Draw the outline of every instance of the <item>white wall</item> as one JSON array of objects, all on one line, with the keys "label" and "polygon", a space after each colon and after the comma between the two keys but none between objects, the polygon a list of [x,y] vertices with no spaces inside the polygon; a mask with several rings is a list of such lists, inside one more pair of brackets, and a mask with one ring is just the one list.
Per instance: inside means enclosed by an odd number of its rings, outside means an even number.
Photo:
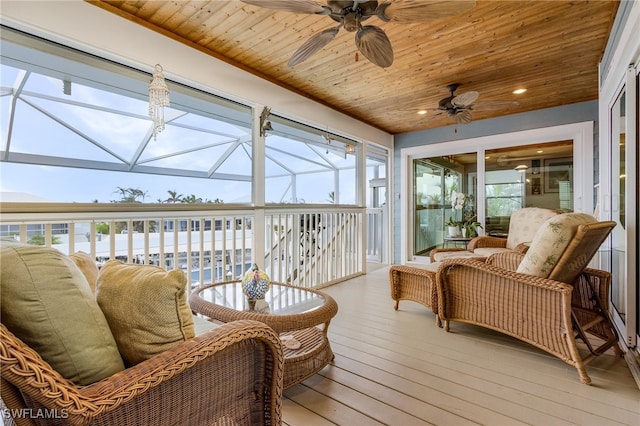
[{"label": "white wall", "polygon": [[150,76],[156,62],[162,65],[168,78],[198,88],[259,108],[266,104],[271,108],[273,113],[351,137],[357,140],[373,142],[388,148],[393,148],[393,136],[246,72],[226,63],[81,0],[51,1],[3,1],[0,8],[0,20],[2,24],[142,70],[149,70]]}]

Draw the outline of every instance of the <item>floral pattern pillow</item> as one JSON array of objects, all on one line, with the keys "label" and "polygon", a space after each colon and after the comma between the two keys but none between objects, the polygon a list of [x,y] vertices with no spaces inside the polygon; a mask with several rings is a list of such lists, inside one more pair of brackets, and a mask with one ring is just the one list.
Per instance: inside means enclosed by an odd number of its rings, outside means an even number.
[{"label": "floral pattern pillow", "polygon": [[533,207],[519,209],[512,213],[510,220],[509,231],[505,248],[513,250],[521,243],[531,243],[539,228],[549,219],[561,213],[556,210]]},{"label": "floral pattern pillow", "polygon": [[549,276],[580,225],[596,222],[596,220],[593,216],[582,213],[565,213],[553,217],[545,222],[535,235],[528,251],[517,269],[518,272],[545,278]]}]

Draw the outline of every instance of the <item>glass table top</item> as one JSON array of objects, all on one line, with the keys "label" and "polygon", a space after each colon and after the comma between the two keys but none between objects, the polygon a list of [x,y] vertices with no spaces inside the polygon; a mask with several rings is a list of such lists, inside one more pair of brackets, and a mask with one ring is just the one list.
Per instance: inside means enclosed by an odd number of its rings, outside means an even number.
[{"label": "glass table top", "polygon": [[277,283],[272,283],[263,300],[256,300],[255,305],[250,303],[242,291],[241,282],[232,282],[214,285],[199,292],[199,297],[211,303],[228,308],[240,311],[254,311],[260,313],[275,315],[293,315],[312,311],[324,305],[326,301],[322,294],[300,288],[281,285]]}]

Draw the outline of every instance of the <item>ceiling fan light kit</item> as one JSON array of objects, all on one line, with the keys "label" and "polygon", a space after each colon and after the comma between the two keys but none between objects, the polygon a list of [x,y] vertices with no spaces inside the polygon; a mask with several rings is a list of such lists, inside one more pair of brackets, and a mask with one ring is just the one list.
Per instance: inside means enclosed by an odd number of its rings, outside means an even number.
[{"label": "ceiling fan light kit", "polygon": [[362,25],[362,22],[372,17],[376,17],[385,23],[390,21],[407,24],[418,23],[455,15],[475,7],[476,0],[466,0],[450,1],[434,0],[382,2],[365,0],[327,0],[325,4],[312,0],[240,0],[245,3],[265,8],[296,13],[326,15],[338,23],[337,27],[327,29],[311,37],[293,54],[288,63],[289,67],[294,67],[307,59],[324,47],[335,38],[342,27],[349,32],[355,32],[355,41],[358,51],[372,63],[383,68],[387,68],[393,64],[394,58],[391,42],[382,28],[374,25]]}]

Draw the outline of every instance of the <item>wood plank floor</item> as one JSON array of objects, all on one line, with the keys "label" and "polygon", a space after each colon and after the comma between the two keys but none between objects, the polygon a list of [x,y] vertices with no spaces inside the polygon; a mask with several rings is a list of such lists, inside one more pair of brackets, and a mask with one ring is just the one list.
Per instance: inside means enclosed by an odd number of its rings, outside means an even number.
[{"label": "wood plank floor", "polygon": [[323,289],[337,301],[340,310],[328,329],[335,360],[318,374],[284,392],[283,421],[288,426],[338,425],[494,425],[640,425],[640,392],[624,360],[616,357],[611,352],[599,357],[586,367],[593,382],[591,386],[582,384],[575,368],[527,344],[492,331],[453,322],[449,334],[436,326],[434,314],[415,302],[401,301],[399,311],[394,311],[388,281],[388,266],[368,273],[369,274]]}]

